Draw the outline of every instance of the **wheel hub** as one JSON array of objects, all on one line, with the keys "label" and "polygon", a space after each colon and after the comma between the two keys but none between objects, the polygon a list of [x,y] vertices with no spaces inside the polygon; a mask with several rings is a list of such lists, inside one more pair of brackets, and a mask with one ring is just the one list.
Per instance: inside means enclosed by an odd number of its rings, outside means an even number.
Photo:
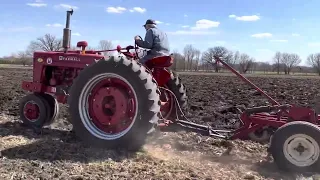
[{"label": "wheel hub", "polygon": [[301,154],[307,150],[309,149],[307,148],[306,148],[303,146],[302,145],[300,142],[297,147],[294,148],[294,150],[295,150],[301,155],[303,155]]},{"label": "wheel hub", "polygon": [[317,142],[312,138],[311,137],[304,134],[298,134],[292,136],[287,139],[284,145],[284,154],[287,159],[293,164],[299,167],[312,165],[318,159],[320,152],[319,146]]},{"label": "wheel hub", "polygon": [[33,101],[30,101],[26,103],[24,107],[24,116],[30,121],[35,121],[39,118],[40,114],[40,110],[38,105]]},{"label": "wheel hub", "polygon": [[88,117],[88,126],[92,131],[94,133],[98,134],[105,133],[103,136],[108,139],[114,137],[112,136],[117,136],[127,130],[132,125],[136,112],[136,98],[131,87],[123,80],[121,78],[113,77],[104,78],[100,77],[102,78],[94,81],[100,81],[93,84],[90,84],[91,88],[85,90],[89,92],[88,93],[87,101],[85,107],[89,107],[85,111],[89,110],[89,112],[83,112],[86,117]]},{"label": "wheel hub", "polygon": [[125,116],[128,109],[128,101],[126,96],[124,92],[121,90],[114,87],[104,87],[106,88],[102,88],[94,95],[92,100],[93,112],[96,118],[97,122],[102,124],[103,125],[117,125]]}]

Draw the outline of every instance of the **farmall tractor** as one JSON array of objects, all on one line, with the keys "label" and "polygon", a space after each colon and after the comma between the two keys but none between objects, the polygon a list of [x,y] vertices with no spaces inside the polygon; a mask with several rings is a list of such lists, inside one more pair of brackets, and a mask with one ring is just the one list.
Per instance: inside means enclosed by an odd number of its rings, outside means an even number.
[{"label": "farmall tractor", "polygon": [[[53,122],[59,111],[58,103],[68,104],[71,117],[70,121],[76,134],[88,145],[111,148],[125,148],[131,150],[137,150],[143,145],[148,134],[152,132],[158,127],[162,130],[175,130],[179,128],[194,131],[209,136],[230,140],[247,137],[259,142],[270,141],[269,154],[273,156],[274,161],[281,169],[294,171],[319,170],[320,166],[320,119],[313,109],[289,104],[280,104],[266,93],[226,63],[218,56],[213,57],[216,63],[220,63],[253,88],[267,98],[272,105],[249,108],[239,111],[239,121],[241,125],[237,130],[214,129],[213,127],[192,123],[184,116],[183,111],[187,104],[186,89],[179,78],[168,69],[173,63],[173,58],[169,56],[164,56],[151,59],[145,66],[138,62],[139,56],[137,45],[124,48],[118,47],[112,50],[92,51],[86,50],[87,42],[83,41],[76,43],[80,50],[69,50],[71,30],[69,28],[72,10],[67,12],[66,28],[64,29],[63,44],[64,50],[52,52],[34,52],[33,82],[22,82],[22,88],[33,93],[26,96],[21,100],[20,107],[21,120],[26,124],[38,129]],[[118,51],[124,57],[116,56],[106,57],[100,54],[107,51]]]},{"label": "farmall tractor", "polygon": [[173,58],[170,56],[164,56],[155,58],[150,61],[144,66],[137,61],[139,58],[138,47],[130,46],[123,48],[119,46],[115,49],[106,51],[117,51],[125,56],[122,57],[117,56],[105,57],[101,54],[105,51],[91,51],[86,50],[87,42],[83,41],[77,43],[77,47],[81,48],[81,50],[67,50],[70,46],[70,17],[73,13],[73,10],[67,12],[66,26],[64,30],[63,45],[65,51],[45,52],[34,52],[33,75],[33,82],[22,82],[22,88],[33,93],[26,96],[21,100],[20,111],[22,121],[34,128],[40,128],[53,122],[57,115],[59,110],[58,103],[68,104],[71,117],[70,121],[76,134],[86,143],[94,146],[111,147],[123,147],[129,149],[137,149],[143,144],[147,134],[155,129],[159,123],[159,119],[175,119],[177,114],[175,108],[175,97],[180,107],[185,108],[187,104],[186,90],[179,78],[168,69],[173,63]]}]

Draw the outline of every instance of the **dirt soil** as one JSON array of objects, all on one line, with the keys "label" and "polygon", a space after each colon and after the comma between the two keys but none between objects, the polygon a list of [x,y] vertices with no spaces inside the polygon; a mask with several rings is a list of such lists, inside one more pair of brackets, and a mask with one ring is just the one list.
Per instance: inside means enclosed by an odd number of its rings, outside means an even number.
[{"label": "dirt soil", "polygon": [[[45,128],[40,134],[24,127],[19,123],[18,105],[19,101],[25,94],[20,85],[22,80],[31,79],[33,71],[25,69],[1,68],[0,74],[0,179],[75,179],[79,180],[86,179],[204,179],[208,180],[259,179],[285,179],[289,180],[309,178],[313,179],[320,178],[313,174],[300,175],[281,172],[272,161],[266,158],[267,145],[238,140],[231,143],[223,140],[201,136],[193,133],[162,133],[158,136],[150,138],[150,142],[146,144],[144,150],[134,154],[126,152],[87,148],[70,132],[71,126],[66,120],[67,116],[66,106],[60,105],[61,109],[59,119],[49,127]],[[222,125],[227,124],[236,125],[236,116],[233,106],[243,108],[268,104],[266,99],[257,93],[234,76],[212,75],[181,75],[183,82],[188,87],[189,103],[189,109],[186,115],[191,121],[216,125]],[[294,78],[278,78],[265,76],[267,77],[249,77],[252,81],[265,90],[276,99],[284,103],[295,103],[306,106],[314,106],[319,90],[320,79]],[[230,147],[234,147],[230,153],[226,153]]]}]

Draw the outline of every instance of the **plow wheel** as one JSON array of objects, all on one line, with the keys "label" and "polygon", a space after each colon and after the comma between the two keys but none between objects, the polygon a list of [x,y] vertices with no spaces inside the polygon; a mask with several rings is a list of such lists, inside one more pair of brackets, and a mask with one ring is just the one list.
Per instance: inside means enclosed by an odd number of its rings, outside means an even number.
[{"label": "plow wheel", "polygon": [[280,168],[284,170],[299,172],[318,171],[320,167],[320,162],[319,158],[320,154],[320,128],[312,123],[299,121],[295,121],[286,124],[282,126],[276,131],[271,140],[270,151],[273,157],[275,162],[278,166]]},{"label": "plow wheel", "polygon": [[[161,108],[161,113],[163,118],[166,119],[174,120],[177,118],[181,118],[180,116],[180,112],[179,108],[175,106],[176,101],[175,98],[172,93],[169,92],[164,89],[160,88],[161,94],[160,98],[162,102],[166,102],[165,103]],[[173,92],[177,99],[180,107],[183,111],[186,109],[187,105],[187,95],[185,86],[182,83],[180,78],[175,74],[171,71],[170,70],[171,76],[171,78],[165,86],[164,88],[171,90]],[[177,117],[176,112],[177,109],[178,115],[180,117]]]},{"label": "plow wheel", "polygon": [[91,65],[83,70],[81,72],[75,80],[70,90],[70,95],[68,101],[74,131],[83,141],[89,145],[98,147],[115,148],[123,148],[135,151],[139,149],[144,144],[146,136],[152,131],[158,122],[160,109],[160,98],[158,92],[158,88],[151,74],[147,73],[144,67],[134,61],[123,58],[119,59],[112,56],[109,60],[101,60]]},{"label": "plow wheel", "polygon": [[[270,126],[265,126],[262,128],[258,129],[255,131],[248,134],[249,139],[253,141],[261,143],[265,143],[270,141],[270,137],[271,137],[273,133],[276,129]],[[266,115],[267,115],[267,116],[271,114],[267,113],[260,113]]]},{"label": "plow wheel", "polygon": [[24,124],[25,124],[30,127],[35,128],[41,128],[48,122],[50,118],[51,110],[50,106],[47,100],[41,96],[39,96],[35,94],[29,94],[21,99],[19,107],[20,118]]},{"label": "plow wheel", "polygon": [[272,137],[273,132],[275,129],[271,127],[267,126],[264,127],[248,134],[248,137],[253,141],[261,143],[269,142],[271,135]]}]

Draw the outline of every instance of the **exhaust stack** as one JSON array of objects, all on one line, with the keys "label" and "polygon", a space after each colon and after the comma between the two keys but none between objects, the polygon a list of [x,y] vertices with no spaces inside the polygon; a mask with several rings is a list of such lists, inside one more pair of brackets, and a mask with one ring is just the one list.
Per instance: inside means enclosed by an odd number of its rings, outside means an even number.
[{"label": "exhaust stack", "polygon": [[70,47],[71,37],[70,21],[70,18],[73,13],[73,9],[72,9],[68,11],[67,12],[66,25],[64,29],[63,30],[63,44],[64,52],[66,53]]}]

